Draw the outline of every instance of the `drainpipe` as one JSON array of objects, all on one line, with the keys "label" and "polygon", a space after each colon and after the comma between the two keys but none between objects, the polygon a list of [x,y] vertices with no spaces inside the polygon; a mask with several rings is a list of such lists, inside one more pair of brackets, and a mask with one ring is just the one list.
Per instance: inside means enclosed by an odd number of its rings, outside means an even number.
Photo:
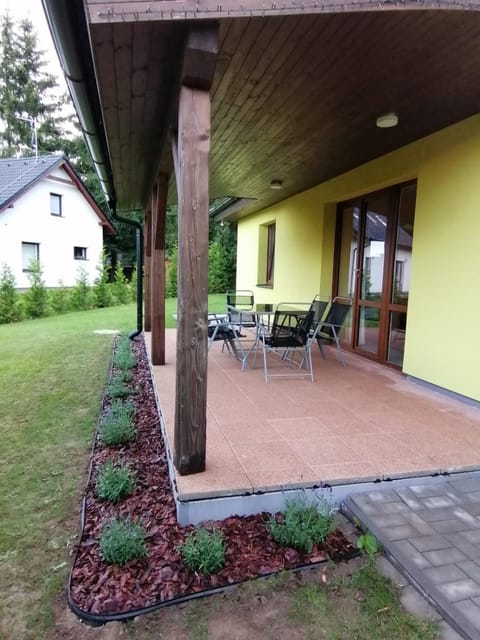
[{"label": "drainpipe", "polygon": [[143,241],[143,230],[140,223],[117,215],[115,190],[97,87],[83,0],[41,0],[51,34],[74,106],[78,116],[82,132],[103,191],[109,204],[113,219],[136,227],[137,296],[137,329],[130,333],[129,337],[133,339],[141,333],[143,326],[142,263]]},{"label": "drainpipe", "polygon": [[143,228],[141,224],[136,221],[118,215],[116,211],[116,202],[112,200],[108,202],[113,219],[129,225],[135,227],[136,239],[136,262],[137,280],[136,284],[137,290],[137,328],[129,334],[129,338],[132,340],[138,336],[142,332],[143,326],[143,258]]}]

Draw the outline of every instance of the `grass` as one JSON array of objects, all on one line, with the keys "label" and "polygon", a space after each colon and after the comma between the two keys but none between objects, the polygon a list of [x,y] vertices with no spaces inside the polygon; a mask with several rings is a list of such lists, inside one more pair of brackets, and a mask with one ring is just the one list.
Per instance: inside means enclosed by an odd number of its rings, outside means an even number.
[{"label": "grass", "polygon": [[[53,617],[52,606],[54,597],[65,584],[68,570],[68,551],[78,530],[78,508],[80,492],[84,489],[89,452],[111,357],[112,335],[97,335],[92,332],[97,329],[134,330],[136,323],[136,304],[80,312],[0,326],[0,425],[2,445],[0,451],[0,638],[30,640],[42,638]],[[166,326],[175,327],[176,300],[166,300]],[[225,295],[210,296],[211,311],[222,311],[225,305]]]}]

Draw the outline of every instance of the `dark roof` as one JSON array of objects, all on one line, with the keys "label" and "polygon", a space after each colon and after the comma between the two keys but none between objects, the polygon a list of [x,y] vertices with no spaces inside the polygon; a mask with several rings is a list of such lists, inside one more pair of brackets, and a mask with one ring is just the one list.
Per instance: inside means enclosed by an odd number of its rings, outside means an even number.
[{"label": "dark roof", "polygon": [[109,221],[68,160],[64,155],[46,155],[37,157],[13,158],[0,159],[0,212],[26,192],[37,182],[49,174],[53,169],[62,166],[93,208],[108,233],[114,236],[115,232]]},{"label": "dark roof", "polygon": [[0,159],[0,209],[4,208],[12,201],[16,199],[36,182],[58,165],[62,164],[66,160],[64,156],[56,155],[48,155],[36,157]]}]

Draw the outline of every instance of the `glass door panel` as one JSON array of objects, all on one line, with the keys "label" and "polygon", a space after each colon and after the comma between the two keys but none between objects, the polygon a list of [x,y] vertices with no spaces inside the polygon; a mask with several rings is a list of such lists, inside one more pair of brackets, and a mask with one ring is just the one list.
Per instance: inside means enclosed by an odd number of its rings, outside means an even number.
[{"label": "glass door panel", "polygon": [[[359,206],[352,205],[344,208],[343,213],[340,244],[341,244],[338,284],[338,295],[347,298],[353,299],[356,288],[356,282],[359,246],[358,241],[359,234],[360,212]],[[342,332],[342,339],[350,343],[352,339],[352,318],[351,311],[345,321]]]},{"label": "glass door panel", "polygon": [[410,281],[416,190],[416,184],[411,183],[383,190],[343,204],[339,205],[339,220],[341,231],[337,246],[337,278],[336,295],[348,297],[353,300],[351,316],[347,321],[341,340],[354,350],[379,361],[401,367],[403,362],[407,308]]},{"label": "glass door panel", "polygon": [[380,311],[378,308],[366,307],[360,307],[359,322],[357,346],[364,350],[374,354],[378,353],[379,339]]}]

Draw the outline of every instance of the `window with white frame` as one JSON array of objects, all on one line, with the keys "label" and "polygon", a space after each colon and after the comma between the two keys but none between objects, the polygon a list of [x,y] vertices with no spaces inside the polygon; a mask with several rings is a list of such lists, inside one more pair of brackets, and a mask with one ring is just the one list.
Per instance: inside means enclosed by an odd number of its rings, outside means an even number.
[{"label": "window with white frame", "polygon": [[58,216],[62,216],[62,195],[54,193],[50,193],[50,211],[51,215]]},{"label": "window with white frame", "polygon": [[74,259],[77,260],[87,260],[87,249],[86,247],[74,246]]},{"label": "window with white frame", "polygon": [[24,272],[29,272],[32,261],[39,261],[39,243],[22,242],[22,268]]}]

